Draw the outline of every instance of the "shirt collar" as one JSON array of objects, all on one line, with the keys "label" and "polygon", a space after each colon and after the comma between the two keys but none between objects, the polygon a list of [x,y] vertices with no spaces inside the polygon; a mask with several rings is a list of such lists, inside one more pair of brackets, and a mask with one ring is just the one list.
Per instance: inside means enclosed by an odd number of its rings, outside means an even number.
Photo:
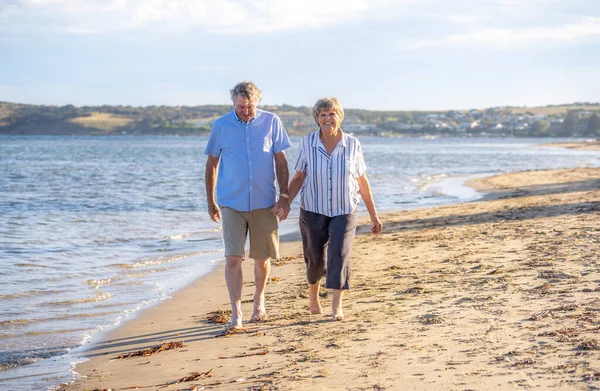
[{"label": "shirt collar", "polygon": [[[320,140],[319,136],[320,130],[315,132],[315,137],[313,138],[312,145],[310,146],[317,148],[320,144]],[[348,139],[349,136],[342,130],[342,133],[341,146],[345,148],[347,147]]]},{"label": "shirt collar", "polygon": [[[256,119],[261,115],[262,110],[261,110],[257,108],[254,115],[248,122],[251,122]],[[241,123],[246,123],[240,119],[235,110],[235,108],[234,107],[233,114],[234,116],[237,121]]]}]

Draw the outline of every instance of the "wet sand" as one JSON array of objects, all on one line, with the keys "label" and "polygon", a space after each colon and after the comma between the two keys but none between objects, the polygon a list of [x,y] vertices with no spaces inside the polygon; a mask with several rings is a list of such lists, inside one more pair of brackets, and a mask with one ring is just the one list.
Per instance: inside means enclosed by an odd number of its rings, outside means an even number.
[{"label": "wet sand", "polygon": [[572,149],[583,150],[600,150],[600,140],[592,140],[583,142],[563,143],[557,143],[543,144],[542,146],[552,147],[556,147]]},{"label": "wet sand", "polygon": [[[590,390],[600,387],[600,169],[584,168],[567,170],[523,172],[475,180],[468,184],[487,194],[483,201],[383,215],[384,233],[374,238],[364,220],[354,245],[351,289],[344,298],[345,321],[331,322],[331,293],[322,289],[323,315],[308,315],[308,300],[300,242],[293,235],[281,246],[284,259],[275,262],[267,292],[268,322],[247,324],[242,332],[228,334],[226,324],[207,321],[213,311],[230,309],[222,267],[155,307],[148,310],[88,348],[89,361],[75,368],[84,377],[68,388],[74,390],[113,389],[234,390],[502,390],[520,388]],[[253,290],[252,260],[244,262],[244,316],[249,320]],[[146,356],[116,359],[118,355],[179,340],[184,346]],[[176,382],[193,372],[200,374],[211,371],[205,378]]]}]

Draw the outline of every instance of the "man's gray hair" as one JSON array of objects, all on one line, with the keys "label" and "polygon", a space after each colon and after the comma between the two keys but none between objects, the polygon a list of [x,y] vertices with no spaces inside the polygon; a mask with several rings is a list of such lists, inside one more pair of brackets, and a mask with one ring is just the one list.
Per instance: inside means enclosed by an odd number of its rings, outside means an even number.
[{"label": "man's gray hair", "polygon": [[340,102],[337,98],[333,97],[327,97],[318,100],[315,104],[312,110],[313,117],[318,125],[318,117],[321,111],[330,111],[330,110],[335,112],[339,118],[340,124],[344,118],[344,111],[342,106]]},{"label": "man's gray hair", "polygon": [[237,84],[234,88],[230,90],[231,96],[233,103],[239,95],[249,100],[257,103],[261,100],[262,96],[261,92],[255,84],[249,81],[242,81]]}]

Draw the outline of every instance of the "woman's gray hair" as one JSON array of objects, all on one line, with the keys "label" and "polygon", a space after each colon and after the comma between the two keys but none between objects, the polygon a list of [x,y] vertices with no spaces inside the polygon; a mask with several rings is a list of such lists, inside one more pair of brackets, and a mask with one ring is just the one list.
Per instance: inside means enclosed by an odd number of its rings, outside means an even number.
[{"label": "woman's gray hair", "polygon": [[340,124],[344,118],[344,111],[342,106],[340,102],[337,98],[333,97],[327,97],[318,100],[315,104],[312,110],[312,114],[314,119],[318,125],[318,117],[321,111],[334,111],[338,115]]},{"label": "woman's gray hair", "polygon": [[234,88],[230,90],[231,98],[234,103],[238,96],[241,96],[249,100],[257,103],[261,100],[262,96],[261,92],[255,84],[251,82],[247,81],[242,81],[237,84]]}]

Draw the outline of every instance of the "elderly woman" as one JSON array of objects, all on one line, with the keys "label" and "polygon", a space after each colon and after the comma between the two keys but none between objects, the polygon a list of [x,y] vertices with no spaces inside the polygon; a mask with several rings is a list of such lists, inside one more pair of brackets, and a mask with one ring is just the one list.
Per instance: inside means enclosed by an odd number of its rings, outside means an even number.
[{"label": "elderly woman", "polygon": [[[299,150],[299,155],[295,168],[296,172],[289,185],[289,203],[300,191],[300,226],[310,294],[309,308],[312,314],[321,314],[322,308],[318,298],[321,277],[326,277],[325,287],[333,290],[332,309],[333,320],[342,320],[344,317],[342,309],[342,297],[345,290],[349,289],[350,269],[350,260],[358,219],[357,209],[361,196],[369,213],[372,224],[372,233],[377,234],[382,231],[382,224],[378,216],[367,176],[360,143],[358,139],[343,132],[341,126],[344,116],[344,112],[338,98],[324,98],[317,101],[312,112],[314,118],[320,129],[302,138]],[[282,211],[279,216],[285,218],[286,213]]]}]

